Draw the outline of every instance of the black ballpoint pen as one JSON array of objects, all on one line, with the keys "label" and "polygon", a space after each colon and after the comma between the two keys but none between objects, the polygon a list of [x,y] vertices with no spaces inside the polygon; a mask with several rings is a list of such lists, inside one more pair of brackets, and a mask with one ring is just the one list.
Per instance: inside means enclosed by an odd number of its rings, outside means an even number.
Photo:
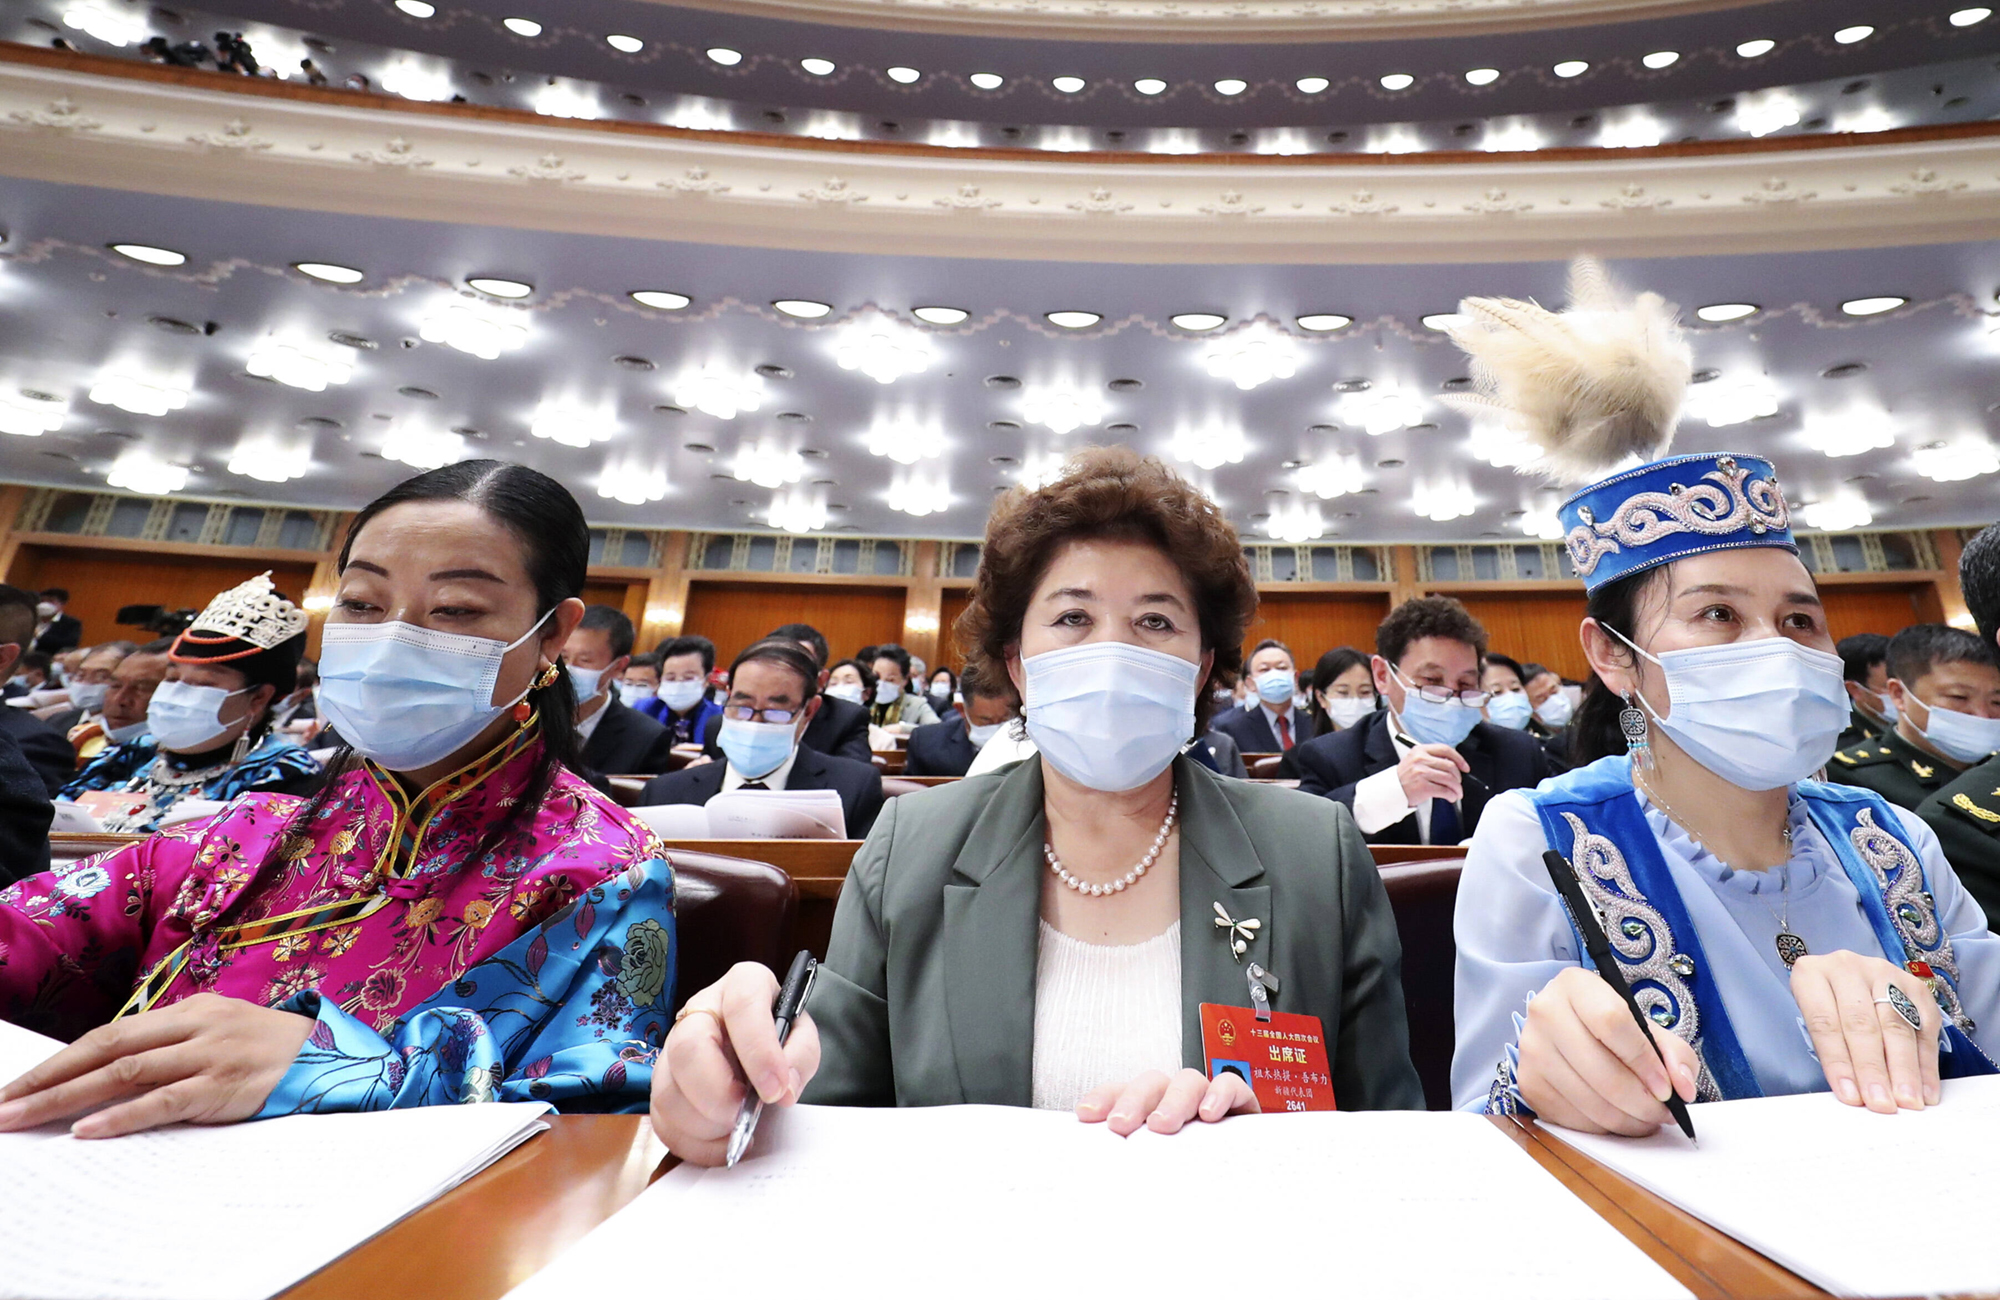
[{"label": "black ballpoint pen", "polygon": [[[817,963],[809,951],[801,950],[793,959],[773,1010],[778,1042],[784,1045],[803,1010],[816,976]],[[727,1166],[734,1167],[747,1150],[755,1132],[764,1104],[752,1085],[742,1104],[732,1127],[726,1155]]]},{"label": "black ballpoint pen", "polygon": [[[1618,965],[1595,913],[1584,897],[1570,862],[1560,852],[1549,850],[1543,854],[1544,862],[1599,974],[1624,1000],[1642,1034],[1666,1068],[1664,1054]],[[1684,1134],[1693,1142],[1695,1134],[1686,1104],[1673,1087],[1669,1068],[1669,1092],[1664,1104]]]}]

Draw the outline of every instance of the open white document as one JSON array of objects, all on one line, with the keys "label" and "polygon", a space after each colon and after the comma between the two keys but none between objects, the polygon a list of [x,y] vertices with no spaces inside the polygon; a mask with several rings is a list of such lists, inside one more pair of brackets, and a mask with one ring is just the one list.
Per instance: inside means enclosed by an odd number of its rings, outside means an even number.
[{"label": "open white document", "polygon": [[1884,1116],[1841,1104],[1827,1092],[1723,1102],[1690,1108],[1699,1143],[1693,1147],[1671,1126],[1643,1140],[1550,1130],[1578,1149],[1827,1290],[1847,1296],[1989,1293],[2000,1285],[2000,1076],[1945,1081],[1941,1106]]},{"label": "open white document", "polygon": [[713,796],[705,806],[685,805],[640,806],[628,810],[665,839],[717,838],[724,839],[779,838],[798,839],[845,839],[844,807],[836,790],[763,791],[739,790]]},{"label": "open white document", "polygon": [[509,1300],[572,1300],[630,1289],[634,1243],[700,1243],[675,1252],[669,1273],[675,1295],[866,1294],[878,1296],[1394,1296],[1401,1300],[1545,1300],[1688,1297],[1688,1291],[1579,1201],[1482,1116],[1392,1112],[1243,1116],[1164,1137],[1144,1131],[1127,1140],[1066,1113],[979,1105],[915,1109],[804,1107],[766,1112],[749,1156],[734,1170],[675,1169],[513,1294]]},{"label": "open white document", "polygon": [[63,1049],[65,1045],[60,1041],[17,1026],[5,1021],[0,1021],[0,1085],[10,1082]]},{"label": "open white document", "polygon": [[[19,1300],[264,1300],[302,1279],[470,1177],[546,1126],[544,1103],[445,1106],[375,1113],[292,1117],[217,1127],[175,1127],[114,1139],[79,1142],[60,1125],[0,1136],[0,1187],[15,1189],[0,1220],[0,1299]],[[15,1030],[0,1036],[0,1074],[11,1078],[32,1064],[50,1041]]]}]

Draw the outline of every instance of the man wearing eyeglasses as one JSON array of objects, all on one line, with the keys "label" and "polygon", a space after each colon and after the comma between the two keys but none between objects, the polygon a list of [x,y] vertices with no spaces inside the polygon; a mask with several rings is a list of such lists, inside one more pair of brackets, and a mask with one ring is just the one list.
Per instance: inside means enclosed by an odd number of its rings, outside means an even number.
[{"label": "man wearing eyeglasses", "polygon": [[1294,752],[1303,791],[1336,799],[1350,807],[1365,838],[1372,843],[1456,845],[1470,838],[1487,801],[1506,789],[1534,786],[1552,774],[1544,747],[1526,732],[1493,725],[1483,719],[1488,694],[1480,688],[1480,664],[1488,642],[1484,629],[1457,599],[1430,595],[1398,606],[1378,627],[1371,672],[1387,707],[1367,722],[1301,743]]},{"label": "man wearing eyeglasses", "polygon": [[772,638],[757,642],[739,654],[729,670],[729,691],[715,739],[724,759],[658,776],[644,785],[641,805],[705,804],[717,794],[743,790],[834,790],[840,795],[849,839],[865,839],[883,804],[881,776],[872,764],[828,755],[799,743],[823,704],[817,663],[796,641]]}]

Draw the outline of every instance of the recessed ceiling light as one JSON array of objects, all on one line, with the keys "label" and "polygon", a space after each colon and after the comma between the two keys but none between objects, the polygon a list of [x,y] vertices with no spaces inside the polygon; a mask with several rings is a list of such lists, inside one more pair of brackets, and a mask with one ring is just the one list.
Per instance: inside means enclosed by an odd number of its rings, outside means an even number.
[{"label": "recessed ceiling light", "polygon": [[1170,317],[1171,323],[1180,329],[1193,332],[1207,331],[1217,328],[1226,322],[1227,317],[1219,314],[1199,312],[1175,314]]},{"label": "recessed ceiling light", "polygon": [[1552,70],[1558,77],[1571,78],[1581,75],[1590,69],[1590,65],[1587,61],[1579,60],[1570,60],[1555,64]]},{"label": "recessed ceiling light", "polygon": [[1470,84],[1477,86],[1483,86],[1491,84],[1499,79],[1500,73],[1497,69],[1489,68],[1478,68],[1470,70],[1465,73],[1465,80]]},{"label": "recessed ceiling light", "polygon": [[133,260],[150,265],[167,267],[180,266],[187,261],[186,255],[176,251],[159,247],[133,243],[116,243],[109,246],[113,251]]},{"label": "recessed ceiling light", "polygon": [[1738,56],[1747,59],[1754,59],[1769,53],[1776,48],[1776,43],[1773,39],[1759,38],[1738,44],[1735,51]]},{"label": "recessed ceiling light", "polygon": [[985,72],[971,74],[968,78],[969,82],[976,88],[989,91],[999,89],[1004,83],[1004,78],[998,74]]},{"label": "recessed ceiling light", "polygon": [[920,306],[913,309],[912,314],[920,320],[934,325],[947,326],[959,324],[969,317],[969,310],[944,306]]},{"label": "recessed ceiling light", "polygon": [[1974,7],[1952,12],[1947,20],[1954,26],[1965,27],[1975,25],[1991,17],[1993,9],[1985,7]]},{"label": "recessed ceiling light", "polygon": [[410,16],[421,19],[428,19],[435,15],[436,7],[427,0],[395,0],[395,7],[402,12]]},{"label": "recessed ceiling light", "polygon": [[1084,311],[1066,310],[1046,313],[1045,318],[1051,323],[1066,329],[1084,329],[1096,324],[1103,318],[1100,314]]},{"label": "recessed ceiling light", "polygon": [[1311,95],[1322,93],[1330,87],[1330,80],[1324,77],[1316,76],[1303,77],[1294,83],[1296,88],[1300,93]]},{"label": "recessed ceiling light", "polygon": [[816,76],[828,76],[836,70],[836,63],[823,58],[810,57],[799,60],[801,69],[809,74]]},{"label": "recessed ceiling light", "polygon": [[1447,327],[1458,319],[1456,313],[1439,313],[1422,316],[1421,322],[1426,328],[1436,331],[1443,332]]},{"label": "recessed ceiling light", "polygon": [[1393,73],[1382,76],[1379,80],[1379,84],[1385,89],[1394,92],[1405,90],[1415,84],[1415,78],[1412,74],[1404,73]]},{"label": "recessed ceiling light", "polygon": [[523,37],[531,38],[539,36],[543,30],[542,24],[533,20],[519,17],[508,17],[503,20],[503,26],[508,30]]},{"label": "recessed ceiling light", "polygon": [[1312,332],[1328,332],[1340,329],[1352,323],[1352,317],[1329,313],[1317,313],[1299,316],[1295,323],[1302,329]]},{"label": "recessed ceiling light", "polygon": [[1084,78],[1073,76],[1059,76],[1052,79],[1051,84],[1057,91],[1066,94],[1074,94],[1082,91],[1088,85]]},{"label": "recessed ceiling light", "polygon": [[628,54],[636,54],[644,48],[644,42],[639,38],[623,34],[610,34],[605,37],[606,43],[616,50]]},{"label": "recessed ceiling light", "polygon": [[1650,53],[1642,57],[1642,62],[1648,69],[1659,70],[1669,67],[1678,62],[1681,57],[1678,52],[1669,50]]},{"label": "recessed ceiling light", "polygon": [[1163,93],[1167,88],[1168,84],[1165,80],[1157,78],[1140,78],[1133,83],[1133,88],[1139,93],[1150,96]]},{"label": "recessed ceiling light", "polygon": [[501,278],[487,277],[469,277],[466,281],[468,286],[482,293],[495,297],[509,299],[525,298],[533,292],[532,284]]},{"label": "recessed ceiling light", "polygon": [[1888,312],[1905,305],[1909,299],[1898,296],[1880,296],[1874,297],[1860,298],[1843,302],[1840,307],[1845,314],[1856,316],[1868,316]]},{"label": "recessed ceiling light", "polygon": [[641,290],[631,292],[628,296],[642,305],[661,310],[679,310],[688,306],[692,300],[686,295],[667,291]]},{"label": "recessed ceiling light", "polygon": [[1836,42],[1843,44],[1854,44],[1865,40],[1874,34],[1876,29],[1869,25],[1854,25],[1837,30],[1833,37]]},{"label": "recessed ceiling light", "polygon": [[732,67],[741,63],[744,56],[741,52],[727,47],[711,47],[704,52],[707,58],[721,66]]},{"label": "recessed ceiling light", "polygon": [[1235,96],[1244,93],[1247,89],[1247,82],[1238,78],[1223,78],[1213,83],[1213,87],[1216,92],[1224,96]]},{"label": "recessed ceiling light", "polygon": [[310,277],[327,282],[342,284],[356,283],[364,278],[364,273],[360,270],[335,264],[311,262],[293,263],[293,268]]},{"label": "recessed ceiling light", "polygon": [[1754,314],[1760,309],[1755,305],[1747,303],[1723,303],[1699,307],[1696,312],[1697,317],[1704,321],[1716,323],[1738,320]]},{"label": "recessed ceiling light", "polygon": [[912,84],[919,80],[922,74],[916,69],[903,66],[895,66],[887,69],[886,74],[891,80],[901,84]]},{"label": "recessed ceiling light", "polygon": [[831,304],[810,300],[776,300],[771,304],[775,309],[787,315],[803,319],[817,319],[828,315],[832,310]]}]

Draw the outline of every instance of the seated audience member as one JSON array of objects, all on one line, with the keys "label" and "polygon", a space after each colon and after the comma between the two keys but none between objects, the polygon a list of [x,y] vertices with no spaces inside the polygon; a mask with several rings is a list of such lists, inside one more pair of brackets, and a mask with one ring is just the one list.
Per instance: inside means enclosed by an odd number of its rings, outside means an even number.
[{"label": "seated audience member", "polygon": [[1270,754],[1287,752],[1314,735],[1312,720],[1295,707],[1296,682],[1294,660],[1287,646],[1276,640],[1264,640],[1254,648],[1245,671],[1253,697],[1214,720],[1212,729],[1231,736],[1242,753]]},{"label": "seated audience member", "polygon": [[939,719],[925,698],[910,691],[912,657],[902,646],[891,643],[874,647],[870,664],[877,680],[869,718],[873,725],[906,734],[914,727],[936,723]]},{"label": "seated audience member", "polygon": [[174,638],[162,638],[135,649],[123,658],[115,668],[102,705],[99,727],[81,726],[69,735],[80,768],[111,750],[144,737],[147,731],[147,712],[154,691],[163,680],[170,664],[167,656]]},{"label": "seated audience member", "polygon": [[1448,596],[1413,598],[1389,614],[1379,627],[1371,672],[1387,708],[1362,724],[1306,743],[1296,757],[1302,790],[1350,805],[1363,834],[1372,842],[1400,844],[1458,844],[1472,833],[1487,802],[1505,789],[1532,787],[1551,774],[1547,753],[1533,737],[1482,720],[1481,710],[1489,698],[1478,682],[1487,634],[1460,602]]},{"label": "seated audience member", "polygon": [[[1919,815],[1933,828],[1946,857],[1981,908],[1990,927],[2000,926],[2000,753],[1972,766],[1927,798],[1918,808]],[[2000,523],[1984,529],[1962,548],[1959,583],[1982,644],[2000,654]],[[1989,724],[1990,731],[2000,731],[2000,724]],[[2000,739],[1994,739],[1991,747],[2000,748]]]},{"label": "seated audience member", "polygon": [[[312,799],[254,792],[215,817],[23,882],[0,894],[0,1017],[75,1043],[0,1092],[0,1129],[17,1130],[78,1115],[78,1136],[103,1137],[182,1120],[215,1123],[297,1113],[518,1099],[595,1112],[640,1104],[673,999],[672,873],[645,828],[566,769],[576,756],[575,699],[559,654],[581,616],[589,537],[580,508],[557,482],[524,467],[475,459],[415,477],[388,491],[354,517],[338,559],[339,588],[323,634],[320,705],[350,745]],[[296,622],[289,605],[266,593],[230,610],[232,634],[285,646]],[[210,607],[176,652],[201,644]]]},{"label": "seated audience member", "polygon": [[312,722],[317,720],[314,692],[318,682],[316,661],[302,657],[295,673],[295,688],[273,706],[272,719],[273,727],[288,728],[294,723]]},{"label": "seated audience member", "polygon": [[1840,737],[1840,748],[1844,750],[1865,744],[1896,725],[1896,707],[1888,693],[1889,676],[1887,654],[1890,638],[1877,633],[1862,633],[1844,638],[1837,643],[1836,650],[1843,662],[1843,679],[1850,702],[1850,722]]},{"label": "seated audience member", "polygon": [[70,596],[68,591],[58,586],[40,591],[35,611],[37,619],[30,650],[51,657],[78,646],[82,640],[82,626],[79,620],[64,611]]},{"label": "seated audience member", "polygon": [[1180,751],[1208,722],[1211,674],[1234,675],[1258,598],[1237,534],[1212,503],[1159,462],[1120,446],[1080,451],[1053,484],[1000,497],[989,519],[970,608],[956,626],[972,673],[1011,680],[1027,701],[1025,727],[1040,753],[1001,771],[892,799],[846,879],[810,1013],[781,1049],[769,1015],[777,977],[747,963],[691,998],[654,1075],[653,1126],[674,1152],[697,1164],[719,1164],[746,1074],[767,1104],[920,1105],[983,1103],[1070,1111],[1124,1135],[1146,1126],[1162,1134],[1257,1107],[1247,1083],[1231,1072],[1205,1079],[1199,1004],[1244,1005],[1249,963],[1270,964],[1278,1009],[1319,1017],[1331,1055],[1332,1090],[1342,1109],[1421,1108],[1423,1093],[1408,1054],[1395,923],[1378,872],[1344,808],[1279,789],[1220,778]]},{"label": "seated audience member", "polygon": [[[868,735],[870,712],[868,706],[822,695],[819,708],[801,739],[801,744],[820,753],[865,763],[870,762],[872,753]],[[766,636],[794,641],[806,649],[819,667],[820,675],[816,688],[826,686],[829,651],[825,637],[810,625],[794,622],[775,629]]]},{"label": "seated audience member", "polygon": [[658,655],[633,654],[617,684],[620,699],[630,707],[650,718],[659,721],[658,714],[665,710],[658,698],[660,679]]},{"label": "seated audience member", "polygon": [[801,737],[824,702],[818,687],[819,665],[796,641],[772,637],[754,644],[740,654],[730,668],[730,693],[715,740],[725,759],[658,776],[644,786],[640,805],[705,804],[717,794],[740,790],[833,790],[839,792],[849,839],[866,838],[883,804],[881,777],[872,764],[825,755],[804,746]]},{"label": "seated audience member", "polygon": [[1563,731],[1548,726],[1537,716],[1532,699],[1525,688],[1529,674],[1527,666],[1505,655],[1489,652],[1483,660],[1481,687],[1491,695],[1487,707],[1487,720],[1510,729],[1523,730],[1540,742],[1549,756],[1552,775],[1567,770],[1567,737]]},{"label": "seated audience member", "polygon": [[6,681],[4,698],[10,701],[27,697],[50,687],[49,673],[53,660],[46,652],[28,651],[19,657],[14,671]]},{"label": "seated audience member", "polygon": [[1574,706],[1561,675],[1538,663],[1528,662],[1521,665],[1525,689],[1535,713],[1536,720],[1551,735],[1559,734],[1567,727],[1574,713]]},{"label": "seated audience member", "polygon": [[659,667],[658,707],[651,715],[672,733],[675,745],[711,745],[720,719],[720,705],[711,697],[710,678],[715,665],[716,649],[707,637],[684,635],[667,639],[656,651]]},{"label": "seated audience member", "polygon": [[970,670],[964,677],[961,688],[964,700],[963,713],[952,720],[919,727],[909,735],[904,776],[963,776],[984,745],[1005,725],[1019,715],[1019,700],[1010,682],[992,681]]},{"label": "seated audience member", "polygon": [[1314,735],[1322,735],[1356,725],[1378,709],[1379,697],[1374,688],[1369,656],[1351,647],[1340,647],[1325,652],[1318,660],[1310,677],[1308,711],[1312,717]]},{"label": "seated audience member", "polygon": [[81,727],[102,726],[103,699],[110,689],[116,667],[139,647],[133,642],[121,639],[91,648],[84,656],[65,691],[68,698],[65,705],[55,710],[36,712],[51,728],[70,737]]},{"label": "seated audience member", "polygon": [[[26,709],[0,707],[0,733],[10,738],[40,779],[46,795],[52,800],[76,773],[76,753],[64,734]],[[22,654],[34,628],[36,597],[24,589],[0,584],[0,680],[10,674],[14,663]],[[70,691],[88,703],[100,706],[105,687],[95,682],[99,673],[108,678],[109,672],[101,666],[106,657],[99,658],[92,685],[73,684]],[[114,666],[120,656],[107,657]]]},{"label": "seated audience member", "polygon": [[1186,749],[1188,755],[1220,775],[1237,779],[1247,779],[1249,774],[1245,760],[1235,741],[1228,734],[1216,730],[1212,727]]},{"label": "seated audience member", "polygon": [[614,688],[630,661],[635,633],[629,618],[619,609],[603,605],[590,605],[564,647],[565,666],[578,696],[577,725],[584,770],[603,775],[662,772],[670,765],[673,736],[664,726],[620,701]]},{"label": "seated audience member", "polygon": [[100,755],[62,789],[67,800],[98,791],[134,796],[131,810],[99,816],[109,831],[150,831],[185,798],[225,802],[247,792],[303,793],[320,774],[320,765],[297,741],[270,728],[270,706],[282,687],[291,688],[305,640],[306,614],[274,591],[266,573],[218,595],[171,646],[165,678],[152,692],[147,711],[146,735]]},{"label": "seated audience member", "polygon": [[960,711],[960,695],[958,683],[949,669],[940,667],[930,675],[926,698],[940,721],[946,721],[949,714]]},{"label": "seated audience member", "polygon": [[1976,634],[1942,624],[1916,624],[1897,633],[1887,646],[1888,696],[1898,712],[1895,724],[1867,743],[1836,752],[1826,768],[1828,779],[1873,790],[1895,805],[1914,810],[1932,794],[2000,747],[2000,655]]},{"label": "seated audience member", "polygon": [[829,672],[824,694],[834,699],[843,700],[865,707],[872,705],[876,688],[876,678],[869,664],[857,658],[843,660],[833,666]]}]

